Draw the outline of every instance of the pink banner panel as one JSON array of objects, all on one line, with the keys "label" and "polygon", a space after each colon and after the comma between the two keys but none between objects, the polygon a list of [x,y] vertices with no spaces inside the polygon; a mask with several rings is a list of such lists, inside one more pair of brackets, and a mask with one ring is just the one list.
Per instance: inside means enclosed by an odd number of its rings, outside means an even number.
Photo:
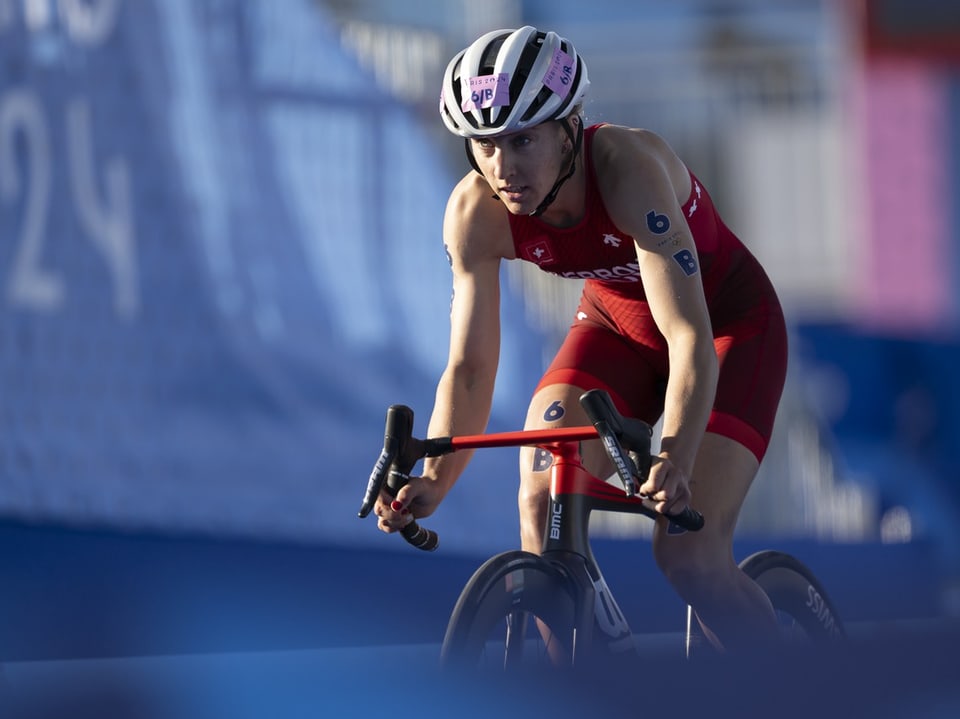
[{"label": "pink banner panel", "polygon": [[864,66],[857,123],[863,138],[864,241],[859,256],[857,301],[862,321],[879,328],[899,331],[934,330],[948,323],[952,301],[952,262],[949,244],[952,194],[949,168],[948,83],[935,69],[915,62],[873,61]]}]

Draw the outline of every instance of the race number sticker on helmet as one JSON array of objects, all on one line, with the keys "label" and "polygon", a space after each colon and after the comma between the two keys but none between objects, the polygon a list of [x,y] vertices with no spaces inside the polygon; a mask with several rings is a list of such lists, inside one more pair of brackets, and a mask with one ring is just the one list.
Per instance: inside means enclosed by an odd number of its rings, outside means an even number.
[{"label": "race number sticker on helmet", "polygon": [[562,119],[579,110],[590,84],[584,62],[570,42],[553,31],[540,31],[530,25],[515,29],[494,30],[480,37],[453,57],[444,71],[439,111],[446,127],[461,137],[473,139],[517,131],[549,121]]},{"label": "race number sticker on helmet", "polygon": [[502,107],[510,104],[510,97],[509,93],[510,77],[508,73],[500,73],[496,75],[488,75],[476,77],[470,77],[464,84],[462,110],[467,111],[495,107]]},{"label": "race number sticker on helmet", "polygon": [[550,89],[561,98],[565,98],[570,90],[573,77],[574,67],[574,60],[569,54],[558,48],[554,54],[550,65],[544,77],[543,84]]}]

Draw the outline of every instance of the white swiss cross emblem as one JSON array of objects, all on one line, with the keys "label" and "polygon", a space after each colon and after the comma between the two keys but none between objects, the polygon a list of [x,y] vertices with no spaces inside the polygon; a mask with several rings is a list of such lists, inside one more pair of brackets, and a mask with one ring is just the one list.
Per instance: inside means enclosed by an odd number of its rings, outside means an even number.
[{"label": "white swiss cross emblem", "polygon": [[554,261],[554,259],[548,243],[545,239],[526,244],[522,249],[523,254],[525,258],[539,265],[548,264]]}]

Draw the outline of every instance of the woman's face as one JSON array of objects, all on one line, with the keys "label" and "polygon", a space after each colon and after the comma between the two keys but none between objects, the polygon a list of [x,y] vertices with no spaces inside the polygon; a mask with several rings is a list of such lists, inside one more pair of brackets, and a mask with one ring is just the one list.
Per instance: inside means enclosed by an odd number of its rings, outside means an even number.
[{"label": "woman's face", "polygon": [[569,154],[563,149],[571,144],[560,123],[556,121],[550,121],[520,131],[486,138],[479,138],[470,140],[474,157],[486,180],[497,195],[511,213],[521,215],[531,214],[549,193],[569,158]]}]

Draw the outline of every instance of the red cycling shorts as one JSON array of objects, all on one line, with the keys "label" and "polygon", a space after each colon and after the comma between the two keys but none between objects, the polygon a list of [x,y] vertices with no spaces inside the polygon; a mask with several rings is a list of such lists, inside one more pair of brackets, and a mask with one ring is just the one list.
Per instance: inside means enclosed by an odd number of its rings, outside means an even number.
[{"label": "red cycling shorts", "polygon": [[[663,412],[668,370],[668,353],[665,339],[656,327],[646,301],[604,291],[603,286],[587,280],[574,323],[536,390],[559,382],[585,389],[601,388],[609,392],[620,412],[655,424]],[[787,358],[787,335],[782,311],[771,286],[762,273],[755,282],[747,282],[730,291],[724,291],[722,301],[709,302],[716,351],[719,359],[719,378],[715,400],[706,430],[733,439],[752,451],[759,461],[767,451],[786,374]]]}]

